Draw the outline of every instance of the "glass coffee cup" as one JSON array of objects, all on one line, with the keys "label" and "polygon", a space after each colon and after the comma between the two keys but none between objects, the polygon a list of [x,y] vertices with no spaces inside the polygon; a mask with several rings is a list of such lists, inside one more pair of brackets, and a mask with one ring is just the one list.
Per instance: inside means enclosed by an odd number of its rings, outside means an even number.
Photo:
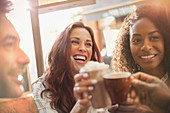
[{"label": "glass coffee cup", "polygon": [[[103,63],[104,64],[98,63],[93,64],[93,62],[90,62],[90,67],[87,68],[89,69],[83,69],[85,70],[81,69],[80,71],[84,73],[88,73],[90,79],[95,79],[97,80],[97,84],[94,86],[94,90],[89,93],[91,96],[92,94],[91,104],[94,109],[99,113],[104,113],[107,109],[107,108],[111,106],[111,101],[108,93],[105,87],[104,82],[103,76],[108,73],[109,73],[109,68],[108,64],[107,66]],[[96,66],[93,66],[94,65]],[[96,68],[93,68],[94,67]]]}]

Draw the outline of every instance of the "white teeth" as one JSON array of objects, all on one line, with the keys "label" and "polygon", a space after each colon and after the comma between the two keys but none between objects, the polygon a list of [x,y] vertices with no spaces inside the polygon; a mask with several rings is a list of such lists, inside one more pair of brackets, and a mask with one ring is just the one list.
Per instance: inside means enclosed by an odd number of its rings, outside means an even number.
[{"label": "white teeth", "polygon": [[18,80],[21,81],[23,80],[23,76],[22,75],[18,75]]},{"label": "white teeth", "polygon": [[141,56],[142,59],[149,59],[154,57],[156,55],[150,55],[146,56]]},{"label": "white teeth", "polygon": [[84,60],[87,59],[83,56],[76,56],[75,58]]}]

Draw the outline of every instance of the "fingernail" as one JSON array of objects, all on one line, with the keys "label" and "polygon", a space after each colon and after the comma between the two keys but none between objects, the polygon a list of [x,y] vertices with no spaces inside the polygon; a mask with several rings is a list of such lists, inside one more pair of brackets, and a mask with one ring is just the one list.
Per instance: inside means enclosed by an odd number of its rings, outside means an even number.
[{"label": "fingernail", "polygon": [[94,88],[92,86],[89,86],[88,88],[91,92]]},{"label": "fingernail", "polygon": [[86,74],[85,72],[83,75],[84,78],[87,78],[88,76],[87,72]]},{"label": "fingernail", "polygon": [[91,82],[93,83],[91,84],[96,84],[97,82],[96,78],[95,80],[94,78]]},{"label": "fingernail", "polygon": [[116,105],[112,105],[112,107],[118,107],[118,104],[114,104]]},{"label": "fingernail", "polygon": [[78,86],[80,84],[76,83],[75,86]]},{"label": "fingernail", "polygon": [[90,95],[89,94],[88,99],[91,99],[92,97],[92,95]]},{"label": "fingernail", "polygon": [[77,102],[80,103],[80,99],[78,99]]}]

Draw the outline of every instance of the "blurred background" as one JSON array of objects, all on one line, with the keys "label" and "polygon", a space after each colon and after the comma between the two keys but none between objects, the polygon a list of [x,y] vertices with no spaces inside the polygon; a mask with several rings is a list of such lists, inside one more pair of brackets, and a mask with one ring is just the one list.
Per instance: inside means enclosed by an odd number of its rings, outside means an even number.
[{"label": "blurred background", "polygon": [[64,29],[67,25],[75,21],[81,21],[92,28],[94,32],[96,41],[100,51],[105,63],[111,64],[110,62],[114,48],[114,42],[118,34],[123,21],[125,16],[126,16],[135,10],[137,6],[143,3],[150,1],[151,0],[12,0],[14,9],[11,13],[7,14],[7,16],[11,21],[13,23],[19,34],[21,39],[21,48],[26,52],[30,59],[30,63],[24,75],[25,80],[25,84],[26,91],[30,90],[31,84],[36,81],[37,78],[42,75],[44,71],[47,67],[47,56],[50,49],[60,31]]}]

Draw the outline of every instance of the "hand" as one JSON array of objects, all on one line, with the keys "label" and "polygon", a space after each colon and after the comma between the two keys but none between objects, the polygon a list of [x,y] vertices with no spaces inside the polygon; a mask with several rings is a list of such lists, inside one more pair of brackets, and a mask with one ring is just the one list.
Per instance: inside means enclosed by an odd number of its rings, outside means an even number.
[{"label": "hand", "polygon": [[112,105],[112,107],[107,110],[111,113],[113,113],[118,109],[119,105],[117,103],[116,105]]},{"label": "hand", "polygon": [[112,113],[153,113],[153,111],[148,107],[149,106],[141,105],[139,97],[133,89],[130,91],[130,92],[126,102],[123,103],[119,105],[118,104],[109,109],[108,111]]},{"label": "hand", "polygon": [[97,80],[93,79],[89,79],[89,77],[87,73],[78,73],[80,74],[76,74],[74,77],[75,81],[75,85],[73,90],[74,92],[75,98],[77,99],[77,103],[80,105],[80,109],[83,109],[83,111],[87,111],[90,105],[90,101],[92,97],[93,96],[89,95],[89,92],[93,90],[93,86],[97,83]]},{"label": "hand", "polygon": [[133,104],[130,102],[125,102],[125,103],[118,105],[113,106],[113,107],[108,110],[110,113],[153,113],[153,111],[147,106],[136,103],[133,103]]},{"label": "hand", "polygon": [[139,92],[146,92],[150,94],[151,102],[152,102],[154,107],[153,108],[154,111],[156,112],[161,111],[159,112],[164,112],[161,110],[166,110],[170,104],[170,90],[167,85],[158,78],[147,74],[145,73],[140,72],[138,73],[137,73],[133,75],[134,79],[132,81],[132,86]]}]

